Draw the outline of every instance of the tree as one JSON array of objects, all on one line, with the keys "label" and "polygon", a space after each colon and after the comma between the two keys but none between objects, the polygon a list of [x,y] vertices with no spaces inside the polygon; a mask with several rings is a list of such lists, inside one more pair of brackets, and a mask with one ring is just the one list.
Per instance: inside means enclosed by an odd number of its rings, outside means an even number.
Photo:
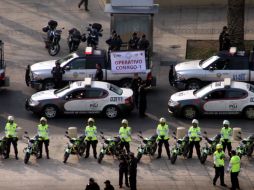
[{"label": "tree", "polygon": [[228,26],[230,38],[231,46],[233,47],[237,47],[238,50],[244,50],[244,23],[245,5],[245,0],[228,0],[228,15],[227,13],[228,19]]}]

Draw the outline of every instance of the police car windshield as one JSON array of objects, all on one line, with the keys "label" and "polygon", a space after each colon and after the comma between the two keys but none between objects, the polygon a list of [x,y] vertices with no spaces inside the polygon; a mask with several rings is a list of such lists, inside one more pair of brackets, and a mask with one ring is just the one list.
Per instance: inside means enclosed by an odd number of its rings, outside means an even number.
[{"label": "police car windshield", "polygon": [[194,95],[197,97],[202,97],[209,92],[212,87],[212,84],[211,84],[209,85],[208,85],[198,90],[196,90],[194,91]]},{"label": "police car windshield", "polygon": [[248,84],[249,86],[249,92],[250,90],[253,94],[254,92],[254,85]]},{"label": "police car windshield", "polygon": [[61,94],[59,93],[66,91],[64,90],[70,89],[70,85],[68,85],[60,89],[54,91],[54,94]]},{"label": "police car windshield", "polygon": [[75,56],[72,54],[70,54],[65,57],[58,60],[56,61],[61,64],[73,58]]},{"label": "police car windshield", "polygon": [[217,56],[213,56],[205,60],[200,63],[202,68],[204,68],[202,69],[206,68],[221,57]]},{"label": "police car windshield", "polygon": [[122,95],[123,94],[123,90],[120,88],[112,84],[110,84],[109,89],[109,90],[114,92],[115,93],[119,95]]}]

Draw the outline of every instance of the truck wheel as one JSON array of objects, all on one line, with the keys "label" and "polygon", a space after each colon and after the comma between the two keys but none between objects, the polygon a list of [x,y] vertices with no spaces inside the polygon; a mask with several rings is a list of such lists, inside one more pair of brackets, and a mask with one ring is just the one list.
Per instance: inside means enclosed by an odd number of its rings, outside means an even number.
[{"label": "truck wheel", "polygon": [[53,105],[49,105],[45,106],[43,110],[43,114],[46,118],[51,119],[56,117],[58,112],[57,108]]},{"label": "truck wheel", "polygon": [[189,80],[187,84],[187,89],[189,90],[193,90],[200,89],[201,88],[201,84],[200,81],[193,79],[194,80]]},{"label": "truck wheel", "polygon": [[254,119],[254,107],[248,107],[244,109],[244,114],[247,119]]},{"label": "truck wheel", "polygon": [[183,108],[182,115],[187,119],[193,119],[197,117],[198,115],[198,113],[195,107],[191,106],[187,106]]},{"label": "truck wheel", "polygon": [[107,106],[104,111],[106,117],[110,118],[111,119],[117,118],[119,114],[119,109],[115,106],[111,105],[113,106]]},{"label": "truck wheel", "polygon": [[55,88],[55,84],[53,80],[47,79],[49,80],[45,80],[43,83],[43,89],[46,90],[54,89]]},{"label": "truck wheel", "polygon": [[120,85],[121,87],[126,88],[131,88],[132,80],[133,79],[123,79],[122,81],[121,79]]}]

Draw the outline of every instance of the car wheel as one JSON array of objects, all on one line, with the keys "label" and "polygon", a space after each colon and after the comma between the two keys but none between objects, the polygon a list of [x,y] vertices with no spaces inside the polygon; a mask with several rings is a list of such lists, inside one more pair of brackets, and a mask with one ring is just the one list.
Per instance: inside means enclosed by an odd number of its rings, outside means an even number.
[{"label": "car wheel", "polygon": [[107,106],[104,111],[106,117],[110,118],[111,119],[117,118],[119,114],[119,111],[117,107],[115,106]]},{"label": "car wheel", "polygon": [[51,105],[47,105],[47,107],[46,105],[43,111],[43,114],[46,118],[51,119],[56,117],[58,112],[57,108],[55,106]]},{"label": "car wheel", "polygon": [[132,83],[132,79],[123,79],[122,81],[121,79],[120,85],[121,87],[126,88],[131,88]]},{"label": "car wheel", "polygon": [[45,80],[43,84],[43,88],[46,90],[54,89],[55,88],[55,84],[53,80]]},{"label": "car wheel", "polygon": [[189,82],[188,80],[187,87],[188,90],[193,90],[200,89],[201,88],[201,84],[200,81],[196,80],[190,80]]},{"label": "car wheel", "polygon": [[184,117],[188,119],[192,119],[196,118],[198,114],[196,109],[194,109],[196,108],[192,106],[188,106],[184,108],[183,109],[182,113]]},{"label": "car wheel", "polygon": [[254,107],[248,107],[244,109],[244,114],[247,119],[254,119]]}]

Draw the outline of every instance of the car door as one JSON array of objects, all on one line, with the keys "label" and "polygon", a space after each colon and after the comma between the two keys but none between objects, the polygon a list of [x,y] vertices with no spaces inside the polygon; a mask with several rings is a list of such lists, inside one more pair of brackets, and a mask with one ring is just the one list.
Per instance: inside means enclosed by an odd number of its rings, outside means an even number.
[{"label": "car door", "polygon": [[224,112],[226,108],[225,104],[225,100],[226,90],[224,89],[216,89],[211,92],[208,93],[202,98],[204,102],[203,107],[203,111],[206,113],[217,113]]},{"label": "car door", "polygon": [[63,80],[68,81],[73,81],[84,80],[84,79],[86,76],[85,68],[86,60],[83,58],[77,58],[73,60],[72,60],[67,64],[66,64],[64,68],[65,70],[65,74],[63,76]]}]

